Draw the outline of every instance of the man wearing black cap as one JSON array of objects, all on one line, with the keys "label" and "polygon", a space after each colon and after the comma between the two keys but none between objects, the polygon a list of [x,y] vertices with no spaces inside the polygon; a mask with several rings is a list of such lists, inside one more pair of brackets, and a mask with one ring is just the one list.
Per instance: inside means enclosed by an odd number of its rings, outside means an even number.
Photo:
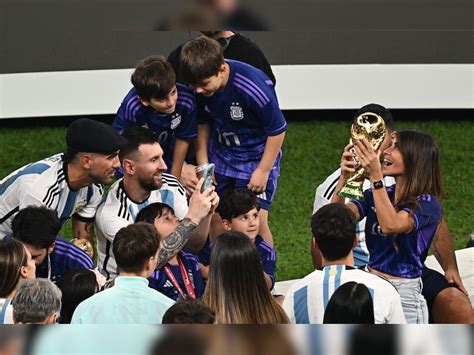
[{"label": "man wearing black cap", "polygon": [[97,207],[101,200],[102,192],[101,184],[111,183],[114,176],[115,169],[119,167],[118,150],[126,143],[126,139],[117,134],[111,127],[106,124],[83,118],[75,121],[68,127],[66,137],[67,149],[65,154],[58,154],[34,163],[29,164],[18,169],[0,181],[0,239],[11,232],[11,221],[18,211],[30,205],[44,206],[55,211],[63,226],[72,216],[73,226],[73,233],[75,238],[85,238],[92,242],[93,234],[93,221]]}]

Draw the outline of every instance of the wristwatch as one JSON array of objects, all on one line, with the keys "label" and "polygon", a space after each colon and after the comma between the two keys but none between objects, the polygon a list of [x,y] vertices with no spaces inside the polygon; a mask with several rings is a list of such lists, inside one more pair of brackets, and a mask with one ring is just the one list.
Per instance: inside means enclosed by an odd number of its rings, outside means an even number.
[{"label": "wristwatch", "polygon": [[373,181],[371,184],[373,189],[379,189],[385,186],[384,181],[385,180],[380,180],[376,181]]}]

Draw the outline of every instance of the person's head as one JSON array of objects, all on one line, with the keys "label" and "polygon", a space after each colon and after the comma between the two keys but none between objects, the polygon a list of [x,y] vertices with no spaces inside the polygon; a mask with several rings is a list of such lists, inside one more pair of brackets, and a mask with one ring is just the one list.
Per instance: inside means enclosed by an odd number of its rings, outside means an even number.
[{"label": "person's head", "polygon": [[135,179],[141,188],[147,191],[151,191],[159,189],[162,185],[162,174],[167,168],[166,164],[163,159],[163,151],[154,132],[144,127],[129,127],[124,131],[123,135],[128,141],[127,145],[123,147],[120,153],[120,158],[122,165],[125,178]]},{"label": "person's head", "polygon": [[157,265],[157,256],[160,243],[159,236],[154,226],[145,222],[139,222],[122,228],[117,233],[113,242],[113,252],[115,256],[116,262],[120,272],[135,274],[146,274],[150,277]]},{"label": "person's head", "polygon": [[216,314],[216,322],[222,324],[275,324],[288,322],[287,316],[273,298],[265,283],[263,272],[256,246],[247,236],[238,232],[227,232],[218,236],[211,256],[208,280],[203,300]]},{"label": "person's head", "polygon": [[22,243],[14,239],[4,239],[0,241],[0,298],[5,298],[13,293],[16,289],[21,278],[22,279],[34,279],[35,277],[36,267],[30,253]]},{"label": "person's head", "polygon": [[100,290],[95,273],[93,271],[85,269],[80,270],[78,269],[70,269],[63,274],[56,284],[60,288],[62,295],[62,304],[59,322],[63,324],[69,324],[71,320],[76,307],[83,301],[96,293]]},{"label": "person's head", "polygon": [[416,206],[416,197],[423,194],[430,194],[440,199],[443,195],[440,164],[439,150],[435,141],[431,136],[419,130],[411,129],[398,131],[391,147],[385,150],[383,157],[383,174],[396,177],[403,176],[403,186],[399,200],[401,204]]},{"label": "person's head", "polygon": [[57,286],[47,279],[36,279],[34,280],[22,280],[19,285],[15,296],[12,302],[13,308],[13,318],[15,323],[28,324],[54,324],[59,317],[61,308],[61,292]]},{"label": "person's head", "polygon": [[217,210],[223,221],[224,227],[227,231],[233,231],[243,233],[252,240],[255,240],[258,234],[260,224],[259,219],[260,204],[258,199],[255,194],[250,191],[242,189],[228,191],[220,202]]},{"label": "person's head", "polygon": [[144,208],[138,213],[135,222],[146,222],[154,225],[161,239],[171,234],[175,230],[179,223],[179,219],[175,216],[174,211],[169,205],[162,203],[152,203]]},{"label": "person's head", "polygon": [[319,249],[324,259],[328,261],[334,261],[346,258],[351,252],[357,243],[356,232],[356,219],[353,213],[345,204],[339,203],[332,203],[322,207],[312,216],[311,225],[314,246]]},{"label": "person's head", "polygon": [[222,46],[217,41],[206,36],[200,36],[184,44],[182,50],[180,60],[180,70],[185,82],[192,86],[198,94],[206,96],[211,96],[218,91],[222,90],[225,86],[229,73],[228,68],[225,63]]},{"label": "person's head", "polygon": [[338,287],[331,297],[325,309],[323,323],[328,324],[375,324],[373,301],[369,290],[363,283],[348,282]]},{"label": "person's head", "polygon": [[31,254],[34,261],[37,266],[43,264],[48,255],[53,251],[55,244],[55,239],[61,228],[61,225],[55,212],[43,206],[28,206],[17,213],[12,221],[12,234],[13,238],[18,240],[24,244]]},{"label": "person's head", "polygon": [[143,105],[152,107],[156,111],[169,114],[175,111],[177,98],[176,77],[174,70],[165,58],[161,56],[149,56],[139,61],[136,68],[131,77],[132,84],[136,90],[140,100]]},{"label": "person's head", "polygon": [[393,138],[395,130],[393,119],[391,112],[383,106],[375,103],[371,103],[366,105],[362,107],[355,113],[353,119],[355,120],[359,116],[363,114],[369,113],[373,113],[379,116],[384,120],[386,128],[386,134],[384,140],[378,149],[382,152],[386,149],[391,146],[391,141]]},{"label": "person's head", "polygon": [[112,182],[114,177],[115,171],[120,165],[118,154],[119,150],[127,141],[121,136],[110,126],[104,123],[84,118],[80,118],[69,125],[66,136],[67,149],[63,158],[66,163],[70,164],[74,164],[87,172],[88,178],[94,183],[108,184]]},{"label": "person's head", "polygon": [[189,298],[179,300],[165,312],[162,321],[163,324],[213,324],[215,321],[215,312],[213,311],[201,301],[187,297]]}]

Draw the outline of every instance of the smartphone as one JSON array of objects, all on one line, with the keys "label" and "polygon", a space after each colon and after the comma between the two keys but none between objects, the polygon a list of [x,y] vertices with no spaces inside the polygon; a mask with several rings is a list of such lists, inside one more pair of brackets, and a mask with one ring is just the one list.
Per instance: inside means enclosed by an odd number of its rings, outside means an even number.
[{"label": "smartphone", "polygon": [[199,180],[202,176],[204,179],[204,181],[201,187],[200,193],[201,191],[201,193],[206,189],[211,186],[212,186],[213,175],[214,175],[215,164],[211,163],[207,163],[196,167],[196,174]]}]

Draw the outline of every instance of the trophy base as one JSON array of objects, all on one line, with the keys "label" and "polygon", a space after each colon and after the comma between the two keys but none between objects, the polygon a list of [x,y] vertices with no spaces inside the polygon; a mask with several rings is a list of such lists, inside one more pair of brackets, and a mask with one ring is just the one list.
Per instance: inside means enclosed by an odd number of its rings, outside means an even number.
[{"label": "trophy base", "polygon": [[346,183],[342,189],[336,195],[341,196],[346,198],[360,200],[364,200],[363,189],[362,191],[362,186],[357,185],[353,185],[349,183]]}]

